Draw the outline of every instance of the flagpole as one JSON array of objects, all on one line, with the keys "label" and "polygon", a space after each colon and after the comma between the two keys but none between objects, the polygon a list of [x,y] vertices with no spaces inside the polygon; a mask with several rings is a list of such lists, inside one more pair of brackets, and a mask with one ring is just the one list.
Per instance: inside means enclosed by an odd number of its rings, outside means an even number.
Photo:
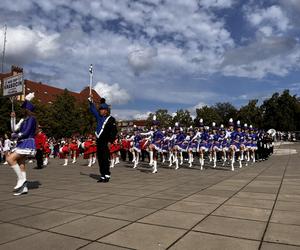
[{"label": "flagpole", "polygon": [[89,69],[90,77],[90,87],[89,85],[90,93],[90,97],[92,94],[92,89],[93,75],[93,65],[91,64]]}]

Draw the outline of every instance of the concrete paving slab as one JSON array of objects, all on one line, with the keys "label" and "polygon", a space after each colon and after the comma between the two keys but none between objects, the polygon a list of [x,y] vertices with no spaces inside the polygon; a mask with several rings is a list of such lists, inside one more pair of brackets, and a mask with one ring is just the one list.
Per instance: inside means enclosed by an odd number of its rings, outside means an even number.
[{"label": "concrete paving slab", "polygon": [[146,208],[159,209],[160,209],[169,205],[172,203],[174,203],[174,200],[161,199],[147,198],[140,198],[140,199],[130,202],[129,201],[126,205],[130,206]]},{"label": "concrete paving slab", "polygon": [[58,211],[52,211],[37,215],[35,215],[22,219],[14,220],[13,222],[17,224],[23,225],[29,227],[45,230],[65,223],[83,217],[83,215]]},{"label": "concrete paving slab", "polygon": [[0,244],[1,244],[14,240],[16,240],[23,237],[34,234],[40,232],[37,230],[33,229],[11,224],[6,223],[2,223],[1,225],[0,223],[0,233],[1,231],[0,238]]},{"label": "concrete paving slab", "polygon": [[88,241],[83,240],[56,234],[48,232],[42,232],[28,237],[17,240],[6,244],[0,245],[0,250],[15,250],[19,249],[26,250],[40,249],[47,250],[57,250],[76,249],[88,243]]},{"label": "concrete paving slab", "polygon": [[84,250],[101,250],[99,249],[104,250],[125,250],[130,248],[125,248],[117,246],[101,243],[95,242],[94,242],[90,244],[88,244],[88,245],[81,248],[79,249]]},{"label": "concrete paving slab", "polygon": [[142,224],[138,223],[134,223],[111,234],[99,240],[101,242],[108,243],[124,247],[127,247],[137,249],[150,250],[165,249],[168,247],[186,232],[183,230],[178,229]]},{"label": "concrete paving slab", "polygon": [[300,250],[300,247],[296,246],[287,245],[283,244],[277,244],[273,243],[263,242],[262,245],[261,250]]},{"label": "concrete paving slab", "polygon": [[204,203],[185,201],[179,201],[165,208],[165,210],[171,210],[176,211],[187,212],[203,214],[209,214],[219,206],[219,204],[208,203]]},{"label": "concrete paving slab", "polygon": [[132,196],[122,195],[118,195],[112,194],[114,195],[108,195],[101,197],[97,199],[92,200],[95,201],[97,201],[105,203],[120,204],[120,205],[131,201],[134,200],[138,199],[138,197]]},{"label": "concrete paving slab", "polygon": [[147,215],[156,211],[155,209],[143,208],[137,207],[133,207],[121,205],[120,206],[114,207],[94,214],[94,215],[99,216],[107,217],[111,218],[127,220],[131,221],[135,221]]},{"label": "concrete paving slab", "polygon": [[300,212],[290,211],[285,211],[275,210],[272,215],[271,220],[271,222],[276,223],[288,224],[299,225],[300,227]]},{"label": "concrete paving slab", "polygon": [[42,209],[26,207],[22,207],[18,206],[19,207],[10,208],[0,211],[0,221],[8,222],[19,218],[22,218],[30,216],[39,214],[44,213],[49,210]]},{"label": "concrete paving slab", "polygon": [[184,199],[184,201],[200,202],[205,203],[215,203],[220,204],[227,200],[227,197],[221,197],[206,195],[198,194],[194,194],[196,195],[192,195],[187,198]]},{"label": "concrete paving slab", "polygon": [[274,202],[273,200],[268,200],[254,199],[250,199],[233,197],[224,204],[226,205],[230,205],[246,207],[259,208],[272,209]]},{"label": "concrete paving slab", "polygon": [[36,202],[40,202],[52,199],[48,197],[43,197],[35,195],[24,195],[26,196],[22,196],[15,199],[12,199],[5,202],[7,203],[17,205],[26,205],[31,204]]},{"label": "concrete paving slab", "polygon": [[267,223],[265,222],[252,221],[248,220],[239,219],[231,218],[216,216],[210,216],[196,226],[193,230],[196,231],[205,232],[223,235],[256,240],[260,240],[262,237]]},{"label": "concrete paving slab", "polygon": [[89,240],[95,240],[122,227],[130,223],[128,222],[112,219],[104,218],[93,216],[87,216],[82,218],[60,226],[50,229],[50,231],[59,233],[71,236],[73,236]]},{"label": "concrete paving slab", "polygon": [[257,250],[259,245],[259,241],[254,241],[234,238],[216,235],[207,234],[198,232],[190,232],[178,241],[175,245],[170,248],[170,250],[193,250],[197,249],[214,250],[220,250],[218,249],[227,250],[239,249],[248,250]]},{"label": "concrete paving slab", "polygon": [[265,209],[256,208],[242,207],[223,205],[214,212],[213,215],[221,215],[219,216],[238,218],[252,220],[264,221],[268,221],[269,216],[271,212],[271,210]]},{"label": "concrete paving slab", "polygon": [[276,196],[275,194],[264,193],[250,192],[246,192],[242,191],[244,192],[239,192],[239,193],[235,195],[235,197],[240,198],[253,199],[251,198],[256,199],[271,200],[275,200]]},{"label": "concrete paving slab", "polygon": [[288,244],[300,246],[300,236],[299,238],[300,232],[300,226],[292,225],[286,225],[282,224],[270,223],[267,230],[264,240],[266,241],[278,243]]},{"label": "concrete paving slab", "polygon": [[86,202],[82,202],[69,206],[63,207],[57,210],[63,211],[84,214],[93,214],[106,209],[116,206],[115,204],[109,203],[105,203],[97,201],[84,201]]},{"label": "concrete paving slab", "polygon": [[71,200],[60,198],[56,199],[48,199],[44,201],[40,202],[35,202],[28,205],[31,207],[41,208],[50,209],[56,209],[61,208],[63,207],[72,205],[78,203],[78,201]]},{"label": "concrete paving slab", "polygon": [[275,205],[275,210],[291,211],[295,211],[300,212],[300,202],[295,202],[281,201],[277,201]]},{"label": "concrete paving slab", "polygon": [[140,222],[159,225],[173,227],[185,229],[190,229],[203,219],[206,215],[191,213],[187,213],[176,211],[174,211],[160,210],[138,221],[139,222]]}]

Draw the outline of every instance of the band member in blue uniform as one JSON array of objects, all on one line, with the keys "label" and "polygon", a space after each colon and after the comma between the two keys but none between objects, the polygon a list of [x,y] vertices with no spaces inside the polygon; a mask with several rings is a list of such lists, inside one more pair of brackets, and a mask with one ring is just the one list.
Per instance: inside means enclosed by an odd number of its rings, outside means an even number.
[{"label": "band member in blue uniform", "polygon": [[96,142],[97,144],[97,155],[100,171],[100,178],[97,182],[108,182],[111,176],[110,169],[110,153],[109,149],[111,144],[113,143],[116,138],[117,134],[117,130],[115,118],[109,115],[109,105],[106,103],[104,98],[102,98],[100,103],[99,112],[97,110],[95,105],[93,102],[92,94],[89,99],[90,110],[96,119],[97,124],[95,133],[97,138]]},{"label": "band member in blue uniform", "polygon": [[30,101],[34,96],[34,93],[30,93],[25,97],[25,101],[21,106],[25,114],[25,118],[20,120],[20,122],[16,125],[16,116],[14,112],[11,113],[12,134],[12,138],[17,140],[17,144],[10,155],[8,155],[7,160],[8,163],[15,172],[17,176],[17,183],[14,189],[14,195],[19,195],[28,193],[26,172],[25,165],[26,158],[29,156],[34,157],[36,152],[35,137],[37,126],[37,122],[35,117],[33,116],[34,106]]}]

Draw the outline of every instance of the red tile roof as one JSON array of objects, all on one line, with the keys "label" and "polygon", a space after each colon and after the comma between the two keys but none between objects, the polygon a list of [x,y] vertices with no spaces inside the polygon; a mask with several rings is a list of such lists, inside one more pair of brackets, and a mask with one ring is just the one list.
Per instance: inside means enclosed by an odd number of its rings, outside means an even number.
[{"label": "red tile roof", "polygon": [[[62,94],[64,91],[64,89],[59,88],[45,84],[40,82],[36,82],[29,80],[24,80],[25,90],[25,95],[31,92],[35,92],[35,98],[44,104],[51,104],[56,98],[56,96]],[[86,87],[79,93],[71,91],[68,90],[70,94],[74,97],[75,97],[78,102],[86,102],[88,97],[89,97],[89,87]],[[22,73],[23,69],[19,67],[13,65],[12,67],[11,65],[11,72],[5,73],[0,73],[0,80],[2,80],[15,74]],[[95,90],[92,90],[93,97],[95,102],[99,103],[101,98]]]},{"label": "red tile roof", "polygon": [[[25,95],[31,92],[35,92],[35,98],[44,104],[51,104],[56,98],[56,97],[64,92],[64,89],[59,88],[48,85],[42,83],[38,83],[33,81],[27,80],[24,81],[25,89]],[[86,102],[88,97],[89,97],[89,87],[85,87],[80,93],[73,92],[68,90],[71,96],[72,95],[79,102]],[[95,90],[92,90],[92,92],[94,99],[96,103],[100,102],[100,97]]]}]

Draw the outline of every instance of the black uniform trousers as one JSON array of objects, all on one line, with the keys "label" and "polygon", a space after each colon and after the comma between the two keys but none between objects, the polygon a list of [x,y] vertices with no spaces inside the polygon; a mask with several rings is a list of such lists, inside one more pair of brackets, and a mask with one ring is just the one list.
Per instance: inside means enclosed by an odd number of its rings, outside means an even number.
[{"label": "black uniform trousers", "polygon": [[37,163],[37,168],[42,168],[43,164],[43,150],[41,149],[37,149],[36,152],[36,157],[35,155]]},{"label": "black uniform trousers", "polygon": [[105,177],[105,175],[109,175],[110,177],[110,152],[108,146],[108,142],[106,142],[102,140],[97,139],[97,155],[99,166],[101,177]]}]

